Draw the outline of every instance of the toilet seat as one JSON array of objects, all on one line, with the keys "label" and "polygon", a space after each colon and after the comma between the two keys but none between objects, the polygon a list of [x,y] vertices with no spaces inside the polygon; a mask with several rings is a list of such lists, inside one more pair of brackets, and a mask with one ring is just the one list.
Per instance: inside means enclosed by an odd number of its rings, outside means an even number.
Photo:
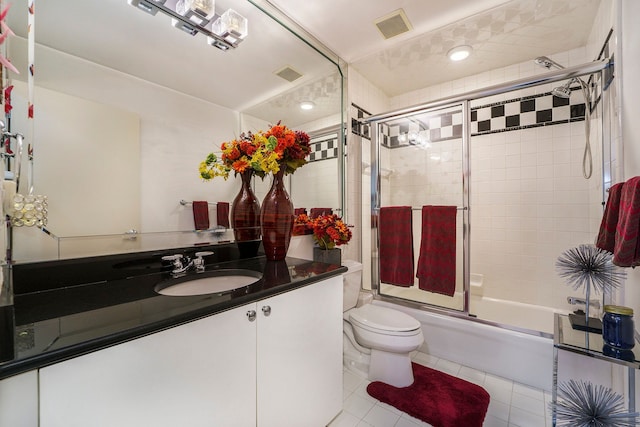
[{"label": "toilet seat", "polygon": [[402,312],[395,310],[370,304],[367,304],[363,306],[349,311],[349,319],[354,325],[369,331],[385,335],[402,336],[412,336],[420,333],[421,323],[414,318]]}]

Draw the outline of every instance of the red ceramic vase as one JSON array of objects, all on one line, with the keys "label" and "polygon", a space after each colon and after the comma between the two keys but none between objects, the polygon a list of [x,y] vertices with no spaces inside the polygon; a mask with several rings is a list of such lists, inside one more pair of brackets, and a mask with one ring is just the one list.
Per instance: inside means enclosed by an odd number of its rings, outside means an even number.
[{"label": "red ceramic vase", "polygon": [[260,204],[251,187],[252,169],[241,173],[242,184],[239,192],[232,204],[231,211],[231,225],[233,229],[236,243],[240,252],[240,256],[244,258],[256,256],[259,247],[261,234],[260,219]]},{"label": "red ceramic vase", "polygon": [[289,195],[284,186],[284,167],[282,167],[279,172],[273,175],[273,180],[271,188],[263,200],[260,217],[262,229],[262,240],[266,258],[271,261],[276,261],[283,260],[286,256],[291,238],[294,220],[294,208]]}]

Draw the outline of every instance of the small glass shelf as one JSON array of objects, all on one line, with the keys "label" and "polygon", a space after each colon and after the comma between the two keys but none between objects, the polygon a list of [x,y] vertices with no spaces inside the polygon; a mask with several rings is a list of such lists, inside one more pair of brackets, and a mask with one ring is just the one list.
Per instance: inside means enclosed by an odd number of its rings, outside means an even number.
[{"label": "small glass shelf", "polygon": [[613,363],[630,367],[636,369],[640,369],[640,344],[636,341],[635,347],[631,350],[623,352],[617,352],[610,347],[606,348],[601,334],[573,329],[567,315],[555,313],[555,322],[554,346],[560,349],[590,356]]},{"label": "small glass shelf", "polygon": [[557,416],[555,408],[557,401],[558,371],[558,350],[570,351],[582,355],[592,357],[615,364],[627,366],[628,408],[630,413],[635,413],[635,370],[640,368],[640,347],[636,336],[636,344],[633,349],[625,352],[619,357],[613,357],[606,348],[601,334],[573,329],[570,322],[568,315],[556,313],[554,317],[554,352],[552,398],[552,426],[557,426]]}]

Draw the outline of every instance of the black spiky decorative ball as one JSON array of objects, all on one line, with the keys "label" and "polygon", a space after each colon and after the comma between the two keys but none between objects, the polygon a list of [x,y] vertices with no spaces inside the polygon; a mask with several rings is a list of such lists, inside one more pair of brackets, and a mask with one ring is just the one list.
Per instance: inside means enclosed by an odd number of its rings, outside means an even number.
[{"label": "black spiky decorative ball", "polygon": [[625,412],[623,397],[610,389],[600,385],[595,386],[589,382],[570,380],[559,385],[557,399],[555,406],[557,427],[632,427],[637,425],[638,413]]},{"label": "black spiky decorative ball", "polygon": [[618,288],[627,274],[611,263],[612,254],[599,248],[594,245],[586,244],[582,244],[577,247],[567,250],[557,259],[556,266],[559,275],[566,279],[567,283],[576,290],[582,287],[589,285],[599,292],[608,292],[613,288]]}]

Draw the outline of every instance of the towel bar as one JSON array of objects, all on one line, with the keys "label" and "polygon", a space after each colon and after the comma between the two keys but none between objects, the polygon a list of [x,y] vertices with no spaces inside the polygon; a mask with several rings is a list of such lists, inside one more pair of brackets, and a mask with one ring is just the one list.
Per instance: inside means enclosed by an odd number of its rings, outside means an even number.
[{"label": "towel bar", "polygon": [[[189,202],[183,199],[184,200],[180,200],[180,205],[184,205],[183,206],[192,204],[192,202]],[[206,202],[210,205],[217,205],[217,202]]]},{"label": "towel bar", "polygon": [[[468,208],[466,207],[457,207],[457,210],[468,210]],[[422,210],[422,207],[412,207],[412,210]]]}]

